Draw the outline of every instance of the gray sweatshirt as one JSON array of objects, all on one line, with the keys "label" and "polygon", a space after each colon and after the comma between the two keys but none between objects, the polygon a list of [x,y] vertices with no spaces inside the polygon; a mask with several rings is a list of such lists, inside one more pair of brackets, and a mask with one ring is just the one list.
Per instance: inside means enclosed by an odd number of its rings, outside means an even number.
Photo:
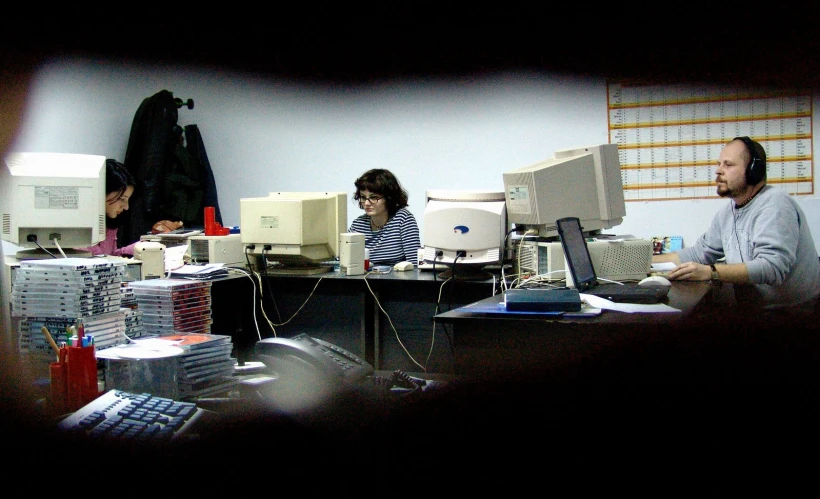
[{"label": "gray sweatshirt", "polygon": [[801,304],[816,298],[820,293],[820,263],[805,214],[795,200],[783,190],[767,185],[746,205],[737,209],[733,200],[715,215],[708,230],[693,245],[678,251],[681,262],[693,261],[703,264],[711,264],[725,256],[725,263],[746,263],[750,285],[734,285],[735,294],[739,303],[754,304],[769,308]]}]

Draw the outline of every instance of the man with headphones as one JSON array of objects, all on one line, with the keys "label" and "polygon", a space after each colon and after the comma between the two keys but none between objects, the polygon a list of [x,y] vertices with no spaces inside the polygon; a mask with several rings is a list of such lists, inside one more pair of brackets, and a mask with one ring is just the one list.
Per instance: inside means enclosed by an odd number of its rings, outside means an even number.
[{"label": "man with headphones", "polygon": [[799,204],[783,190],[766,184],[766,154],[761,144],[745,136],[734,138],[724,146],[719,156],[716,174],[717,194],[732,200],[714,216],[709,228],[693,245],[675,252],[653,256],[653,262],[672,262],[679,265],[668,274],[669,280],[707,280],[732,283],[737,304],[743,307],[813,313],[820,291],[820,263],[806,217]]}]

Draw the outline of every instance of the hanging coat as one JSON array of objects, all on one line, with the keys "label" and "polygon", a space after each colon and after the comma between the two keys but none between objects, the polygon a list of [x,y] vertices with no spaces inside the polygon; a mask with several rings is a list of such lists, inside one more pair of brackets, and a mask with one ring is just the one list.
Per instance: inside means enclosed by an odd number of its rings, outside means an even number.
[{"label": "hanging coat", "polygon": [[124,164],[135,177],[137,185],[124,221],[119,232],[119,245],[125,245],[139,240],[142,235],[149,233],[154,223],[161,220],[182,221],[186,227],[202,227],[204,223],[204,206],[214,206],[216,222],[223,223],[217,200],[215,181],[197,125],[189,125],[184,129],[177,125],[178,105],[171,92],[163,90],[143,100],[135,115],[130,134]]}]

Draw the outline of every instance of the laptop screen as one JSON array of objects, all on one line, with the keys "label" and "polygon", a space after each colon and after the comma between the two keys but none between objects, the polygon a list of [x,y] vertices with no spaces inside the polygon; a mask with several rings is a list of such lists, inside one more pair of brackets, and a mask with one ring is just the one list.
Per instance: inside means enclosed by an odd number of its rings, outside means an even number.
[{"label": "laptop screen", "polygon": [[564,253],[574,285],[580,292],[589,289],[597,284],[597,278],[579,220],[575,217],[567,217],[556,221],[557,228]]}]

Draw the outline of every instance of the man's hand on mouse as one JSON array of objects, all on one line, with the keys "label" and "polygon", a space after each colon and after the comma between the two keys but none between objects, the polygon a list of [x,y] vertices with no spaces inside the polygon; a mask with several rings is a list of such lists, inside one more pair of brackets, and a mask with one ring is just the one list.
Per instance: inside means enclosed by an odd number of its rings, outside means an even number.
[{"label": "man's hand on mouse", "polygon": [[668,273],[667,277],[671,280],[690,280],[694,281],[711,280],[711,269],[709,265],[705,265],[692,262],[687,262],[680,265]]}]

